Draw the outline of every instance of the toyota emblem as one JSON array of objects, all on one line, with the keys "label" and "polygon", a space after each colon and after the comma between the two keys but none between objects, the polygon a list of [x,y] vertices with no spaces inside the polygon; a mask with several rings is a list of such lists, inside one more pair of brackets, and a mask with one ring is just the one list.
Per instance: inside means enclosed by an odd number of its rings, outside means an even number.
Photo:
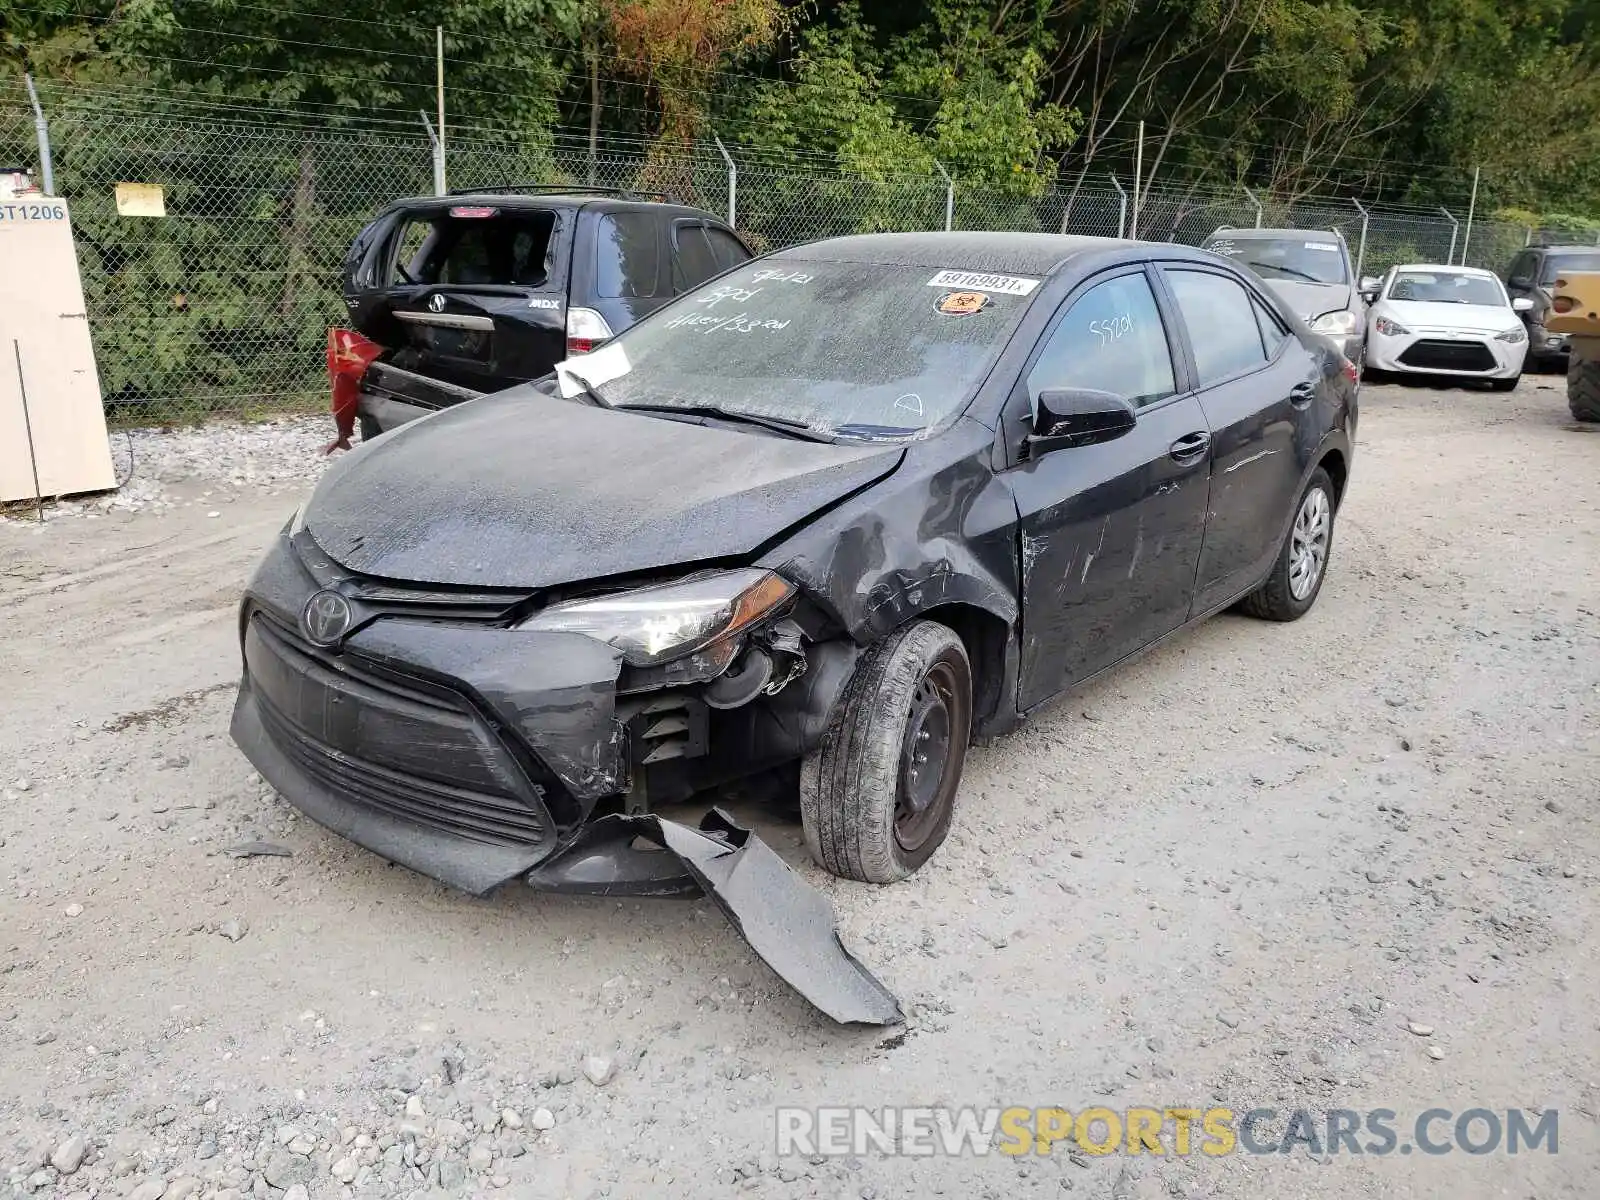
[{"label": "toyota emblem", "polygon": [[312,595],[305,605],[301,619],[304,632],[308,639],[317,645],[327,647],[335,645],[349,630],[353,620],[353,614],[350,604],[339,592],[329,589],[323,589]]},{"label": "toyota emblem", "polygon": [[429,298],[428,305],[429,309],[435,313],[439,313],[444,310],[446,303],[445,297],[441,294],[436,293]]}]

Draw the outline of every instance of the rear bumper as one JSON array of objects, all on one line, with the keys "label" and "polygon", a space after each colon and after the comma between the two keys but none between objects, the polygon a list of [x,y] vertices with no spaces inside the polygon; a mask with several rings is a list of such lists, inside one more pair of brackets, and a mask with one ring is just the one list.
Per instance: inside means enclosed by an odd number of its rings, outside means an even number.
[{"label": "rear bumper", "polygon": [[384,432],[434,412],[480,397],[482,393],[380,362],[370,366],[359,384],[357,412],[375,423]]}]

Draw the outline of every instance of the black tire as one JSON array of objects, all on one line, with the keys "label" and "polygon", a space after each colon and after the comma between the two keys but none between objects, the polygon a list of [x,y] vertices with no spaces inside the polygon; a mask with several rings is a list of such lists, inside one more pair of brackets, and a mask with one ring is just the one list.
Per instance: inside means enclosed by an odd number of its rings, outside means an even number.
[{"label": "black tire", "polygon": [[1519,375],[1508,379],[1498,379],[1490,381],[1492,391],[1499,392],[1509,392],[1514,391],[1520,381],[1520,372]]},{"label": "black tire", "polygon": [[362,413],[358,418],[361,440],[365,442],[377,438],[383,431],[376,420]]},{"label": "black tire", "polygon": [[[1295,515],[1271,572],[1264,584],[1240,603],[1240,610],[1251,616],[1274,621],[1293,621],[1304,615],[1314,604],[1326,575],[1332,549],[1337,497],[1330,478],[1323,468],[1317,467],[1296,503]],[[1299,596],[1292,575],[1297,557],[1301,521],[1313,494],[1320,491],[1326,507],[1326,530],[1322,545],[1322,559],[1309,589]]]},{"label": "black tire", "polygon": [[1573,418],[1581,422],[1600,422],[1600,359],[1584,360],[1573,357],[1568,364],[1567,387],[1569,409]]},{"label": "black tire", "polygon": [[[815,860],[833,875],[882,885],[904,879],[925,863],[947,836],[971,731],[973,674],[962,640],[946,626],[925,619],[906,626],[869,651],[859,663],[819,748],[803,759],[800,784],[801,818],[807,847]],[[938,776],[922,774],[931,764],[914,760],[918,745],[937,755]]]}]

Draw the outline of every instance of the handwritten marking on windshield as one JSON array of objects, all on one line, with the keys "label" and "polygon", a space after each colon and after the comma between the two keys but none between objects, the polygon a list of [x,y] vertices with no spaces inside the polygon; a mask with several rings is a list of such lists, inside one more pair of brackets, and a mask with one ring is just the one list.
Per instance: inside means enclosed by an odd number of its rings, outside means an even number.
[{"label": "handwritten marking on windshield", "polygon": [[768,281],[801,285],[808,283],[813,279],[814,275],[793,271],[785,271],[777,269],[763,269],[754,274],[752,282],[758,283]]},{"label": "handwritten marking on windshield", "polygon": [[708,314],[687,313],[673,318],[665,324],[668,329],[689,328],[708,334],[722,331],[748,333],[764,330],[781,330],[789,326],[790,320],[766,319],[751,317],[744,311],[731,316],[719,317]]},{"label": "handwritten marking on windshield", "polygon": [[742,289],[725,284],[702,296],[695,297],[697,303],[712,307],[724,300],[732,299],[738,302],[743,303],[748,301],[762,289],[758,288]]},{"label": "handwritten marking on windshield", "polygon": [[920,395],[913,393],[907,393],[897,398],[893,407],[900,409],[905,409],[919,416],[925,415]]}]

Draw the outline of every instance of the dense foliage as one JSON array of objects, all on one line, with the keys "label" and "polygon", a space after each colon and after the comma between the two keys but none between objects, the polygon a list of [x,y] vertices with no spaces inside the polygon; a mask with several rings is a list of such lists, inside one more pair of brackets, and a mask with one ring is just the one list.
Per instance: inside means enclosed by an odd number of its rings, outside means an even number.
[{"label": "dense foliage", "polygon": [[1130,176],[1135,123],[1146,121],[1148,178],[1157,186],[1246,184],[1287,198],[1334,190],[1404,201],[1457,200],[1476,166],[1482,166],[1489,201],[1540,211],[1600,212],[1600,40],[1593,37],[1598,0],[1530,0],[1510,6],[1485,0],[893,0],[831,4],[777,0],[441,0],[430,7],[380,0],[355,8],[328,0],[288,0],[287,6],[229,0],[0,0],[0,59],[47,77],[64,76],[230,98],[321,106],[329,112],[412,111],[432,105],[434,25],[443,25],[453,117],[533,130],[555,124],[680,141],[712,129],[746,144],[835,156],[849,169],[870,175],[920,170],[935,159],[960,176],[1029,190],[1044,180],[1114,170]]},{"label": "dense foliage", "polygon": [[[1145,236],[1195,239],[1225,219],[1214,198],[1253,189],[1274,219],[1291,207],[1313,225],[1355,220],[1348,197],[1462,211],[1475,166],[1483,169],[1473,261],[1500,267],[1535,227],[1585,229],[1600,219],[1600,42],[1591,36],[1600,0],[1402,0],[675,0],[371,0],[360,8],[329,0],[0,0],[0,158],[28,157],[33,134],[16,85],[26,69],[45,87],[59,177],[72,204],[104,390],[134,416],[323,402],[319,348],[338,313],[337,268],[351,237],[385,199],[431,189],[424,111],[436,125],[436,29],[442,27],[451,184],[555,179],[659,187],[720,211],[728,200],[726,172],[708,137],[740,146],[739,226],[757,247],[865,229],[939,227],[953,175],[955,221],[963,226],[1115,232],[1121,218],[1108,175],[1131,185],[1138,124],[1144,122]],[[1398,217],[1372,231],[1366,265],[1444,256],[1441,219]],[[119,180],[162,181],[173,221],[118,217],[112,187]]]}]

